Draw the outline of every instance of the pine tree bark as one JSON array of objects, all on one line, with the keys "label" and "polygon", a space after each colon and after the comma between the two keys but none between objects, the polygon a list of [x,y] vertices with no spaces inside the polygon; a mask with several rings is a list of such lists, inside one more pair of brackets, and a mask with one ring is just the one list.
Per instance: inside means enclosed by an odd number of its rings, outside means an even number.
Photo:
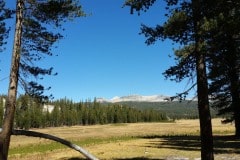
[{"label": "pine tree bark", "polygon": [[15,31],[14,44],[12,58],[11,66],[10,79],[8,91],[8,95],[6,101],[4,117],[3,122],[2,131],[0,134],[0,160],[7,160],[10,141],[12,131],[13,127],[15,108],[16,103],[16,99],[18,84],[19,68],[21,49],[21,40],[22,32],[23,12],[23,0],[17,0],[16,7],[16,24]]},{"label": "pine tree bark", "polygon": [[[237,54],[234,49],[235,47],[236,46],[232,46],[233,51],[229,53],[232,53],[229,62],[230,70],[229,74],[230,80],[230,89],[232,100],[233,113],[235,124],[235,135],[236,137],[240,137],[240,102],[239,91],[240,87],[239,83],[238,66],[238,57],[236,56]],[[233,43],[229,44],[232,45]],[[229,54],[228,58],[230,56]]]},{"label": "pine tree bark", "polygon": [[196,53],[197,69],[197,86],[198,102],[198,106],[200,123],[200,127],[201,145],[201,159],[204,160],[212,160],[214,159],[213,150],[213,144],[212,127],[210,111],[209,107],[208,92],[208,86],[206,74],[205,60],[205,56],[202,54],[198,52],[194,52]]},{"label": "pine tree bark", "polygon": [[231,78],[231,88],[232,100],[233,112],[235,113],[233,113],[235,124],[235,135],[236,137],[240,137],[240,108],[239,104],[240,105],[239,88],[238,76],[235,75],[235,76]]},{"label": "pine tree bark", "polygon": [[201,8],[200,0],[192,0],[194,21],[195,46],[196,67],[197,77],[197,87],[198,101],[198,105],[200,124],[201,149],[201,159],[204,160],[212,160],[214,159],[213,150],[213,144],[212,127],[210,111],[209,105],[208,90],[208,86],[206,70],[206,67],[205,56],[203,52],[202,54],[201,47],[203,41],[200,35],[200,27],[201,13],[204,11],[201,11],[200,6]]}]

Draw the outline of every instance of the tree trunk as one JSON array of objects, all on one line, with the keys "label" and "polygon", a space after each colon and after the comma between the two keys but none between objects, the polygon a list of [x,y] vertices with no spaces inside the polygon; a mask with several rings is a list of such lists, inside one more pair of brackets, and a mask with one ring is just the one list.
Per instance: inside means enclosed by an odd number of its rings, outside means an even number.
[{"label": "tree trunk", "polygon": [[229,53],[231,53],[231,58],[229,55],[230,59],[228,62],[230,67],[229,78],[230,76],[230,89],[232,100],[233,113],[235,124],[235,135],[236,137],[240,137],[240,102],[239,91],[240,87],[239,83],[238,66],[238,60],[237,53],[235,50],[236,47],[231,45],[235,44],[234,43],[233,41],[230,45],[232,46],[233,51]]},{"label": "tree trunk", "polygon": [[240,106],[239,108],[240,102],[239,92],[238,77],[233,77],[231,78],[235,78],[231,80],[231,88],[232,100],[233,112],[235,113],[233,113],[235,124],[235,135],[236,137],[240,137]]},{"label": "tree trunk", "polygon": [[203,54],[197,52],[196,58],[197,64],[197,84],[198,102],[198,106],[200,123],[200,127],[201,145],[201,156],[202,160],[212,160],[214,159],[213,152],[213,143],[212,128],[210,111],[209,107],[208,92],[208,85],[207,81],[206,72],[205,62],[204,60],[205,58]]},{"label": "tree trunk", "polygon": [[200,0],[192,0],[194,21],[195,46],[196,67],[197,77],[197,87],[198,101],[198,105],[200,124],[201,149],[201,159],[204,160],[212,160],[214,159],[213,150],[213,144],[212,127],[210,111],[209,105],[208,92],[208,86],[206,70],[205,57],[201,50],[202,43],[203,41],[200,35],[200,22],[202,18],[201,12],[202,13],[203,12],[200,7],[201,7]]},{"label": "tree trunk", "polygon": [[21,51],[21,39],[22,31],[23,11],[23,0],[17,0],[16,11],[16,24],[14,41],[14,45],[13,50],[11,67],[10,78],[9,86],[8,91],[8,95],[6,100],[5,111],[3,122],[2,132],[0,134],[0,160],[7,160],[10,141],[10,139],[13,127],[15,108],[18,83],[20,57]]}]

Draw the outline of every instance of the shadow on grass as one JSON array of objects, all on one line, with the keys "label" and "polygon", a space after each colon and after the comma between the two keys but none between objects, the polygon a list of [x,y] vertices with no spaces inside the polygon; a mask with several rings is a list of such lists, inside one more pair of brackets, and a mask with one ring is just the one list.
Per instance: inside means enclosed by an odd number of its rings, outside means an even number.
[{"label": "shadow on grass", "polygon": [[[200,137],[198,136],[188,136],[182,135],[184,136],[179,135],[181,136],[151,136],[139,137],[142,138],[150,139],[150,142],[144,147],[159,148],[165,148],[181,150],[192,151],[200,151],[200,145],[201,147],[200,141]],[[214,136],[214,153],[216,154],[227,153],[231,153],[240,154],[240,148],[239,150],[240,143],[240,139],[233,136]]]},{"label": "shadow on grass", "polygon": [[[140,138],[149,139],[149,143],[148,143],[143,147],[150,148],[165,148],[181,150],[190,151],[200,151],[200,137],[198,136],[181,135],[177,136],[161,136],[155,135],[157,136],[150,136],[138,137]],[[239,148],[240,144],[240,140],[238,137],[238,139],[233,136],[214,136],[214,153],[217,154],[240,154],[240,150]],[[158,160],[144,157],[135,157],[133,158],[117,158],[113,160]],[[84,158],[80,158],[75,157],[68,159],[63,159],[66,160],[85,160]]]},{"label": "shadow on grass", "polygon": [[127,158],[113,159],[116,160],[165,160],[163,159],[155,159],[142,157],[136,157],[132,158]]},{"label": "shadow on grass", "polygon": [[[133,158],[121,158],[117,159],[119,158],[115,159],[113,160],[165,160],[163,159],[153,159],[142,157],[135,157]],[[67,160],[87,160],[83,158],[72,157],[74,158],[64,159]]]},{"label": "shadow on grass", "polygon": [[64,158],[60,160],[86,160],[86,158],[83,158],[73,157],[71,158]]}]

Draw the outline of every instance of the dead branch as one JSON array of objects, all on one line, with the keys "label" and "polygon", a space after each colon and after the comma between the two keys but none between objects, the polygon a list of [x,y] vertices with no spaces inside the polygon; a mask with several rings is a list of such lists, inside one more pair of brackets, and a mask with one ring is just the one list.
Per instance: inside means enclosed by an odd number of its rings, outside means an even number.
[{"label": "dead branch", "polygon": [[55,136],[43,133],[33,131],[19,130],[14,129],[12,132],[12,135],[21,135],[34,137],[38,137],[47,139],[55,141],[67,146],[70,148],[71,148],[79,152],[85,156],[87,158],[91,160],[100,160],[94,156],[87,151],[85,150],[81,147],[66,140]]}]

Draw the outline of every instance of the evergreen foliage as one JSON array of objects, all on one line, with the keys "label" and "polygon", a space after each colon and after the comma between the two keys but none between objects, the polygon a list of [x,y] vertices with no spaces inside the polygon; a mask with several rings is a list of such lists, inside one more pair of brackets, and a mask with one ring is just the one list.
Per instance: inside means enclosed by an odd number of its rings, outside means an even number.
[{"label": "evergreen foliage", "polygon": [[[17,99],[17,104],[15,118],[14,122],[15,128],[26,129],[33,128],[56,127],[62,126],[85,125],[105,124],[116,123],[126,123],[149,122],[157,122],[168,121],[169,119],[164,111],[157,110],[153,108],[142,109],[129,106],[126,104],[114,104],[116,103],[102,104],[96,101],[90,102],[90,101],[74,103],[74,102],[66,98],[54,101],[49,104],[54,107],[52,111],[48,108],[44,108],[43,104],[39,102],[37,98],[33,98],[28,95],[22,95]],[[0,103],[0,109],[4,107]],[[2,117],[0,121],[1,123]]]},{"label": "evergreen foliage", "polygon": [[[59,29],[62,29],[62,23],[85,15],[82,10],[79,0],[68,0],[64,1],[54,0],[17,0],[13,3],[16,3],[14,10],[16,16],[15,23],[15,29],[10,73],[10,78],[7,98],[6,101],[5,114],[2,127],[2,131],[0,134],[0,159],[7,159],[12,131],[14,124],[14,118],[16,109],[16,105],[18,84],[21,83],[27,94],[37,98],[39,101],[43,101],[52,96],[44,96],[45,87],[37,82],[38,79],[42,79],[44,75],[56,75],[52,72],[53,68],[51,67],[47,69],[40,66],[37,62],[46,56],[53,56],[52,48],[57,41],[62,38],[62,36]],[[37,115],[37,109],[32,109],[27,111],[30,113],[30,121]],[[35,119],[31,122],[34,127],[39,127],[39,123],[42,119]],[[0,0],[0,18],[4,7],[4,2]],[[4,37],[4,32],[0,31],[1,36],[0,38]],[[4,27],[4,23],[0,24],[0,25]],[[1,22],[5,19],[0,19]]]},{"label": "evergreen foliage", "polygon": [[213,10],[209,10],[208,21],[208,25],[207,27],[209,32],[208,37],[208,50],[210,50],[209,59],[209,70],[210,88],[209,92],[213,100],[213,106],[218,110],[220,115],[227,115],[228,117],[224,122],[230,122],[235,121],[235,126],[236,130],[235,135],[239,137],[240,135],[240,98],[239,94],[240,90],[240,83],[239,79],[240,71],[240,66],[239,47],[240,33],[239,29],[240,25],[240,17],[239,19],[240,11],[240,2],[235,0],[231,1],[226,1],[222,0],[220,1],[212,1],[213,4],[215,2],[215,7]]},{"label": "evergreen foliage", "polygon": [[138,12],[139,15],[141,11],[142,11],[146,12],[149,8],[151,6],[155,3],[156,0],[140,0],[142,1],[136,0],[127,0],[124,5],[126,6],[130,6],[131,8],[131,13],[132,15],[134,11]]},{"label": "evergreen foliage", "polygon": [[[166,0],[167,4],[166,10],[169,12],[166,15],[168,19],[165,23],[152,28],[143,25],[142,30],[142,34],[144,34],[147,39],[146,44],[152,44],[158,40],[164,40],[169,39],[176,43],[180,45],[180,50],[189,50],[193,49],[193,51],[188,54],[181,54],[178,65],[171,68],[167,73],[168,77],[175,76],[177,81],[181,81],[183,79],[196,74],[197,93],[198,99],[198,104],[200,124],[201,150],[201,159],[214,159],[213,152],[213,143],[212,128],[210,110],[209,106],[208,91],[208,86],[207,73],[206,62],[205,41],[206,29],[205,25],[207,24],[206,17],[207,10],[211,10],[207,2],[199,0],[184,1],[176,0]],[[140,0],[139,3],[144,2],[143,0]],[[131,8],[136,6],[132,4]],[[182,95],[185,96],[186,92]],[[179,56],[177,54],[177,59]]]},{"label": "evergreen foliage", "polygon": [[10,30],[10,28],[7,28],[6,25],[5,20],[9,18],[11,18],[11,16],[13,12],[5,7],[5,1],[1,0],[0,1],[0,51],[1,53],[4,49],[5,48],[3,46],[7,43],[6,40],[8,38],[8,34]]},{"label": "evergreen foliage", "polygon": [[[63,38],[60,31],[65,29],[61,25],[68,20],[72,20],[85,15],[83,11],[81,6],[77,0],[59,1],[52,0],[50,1],[24,1],[23,16],[22,32],[21,43],[21,54],[20,71],[20,75],[19,79],[22,86],[26,93],[34,97],[38,97],[42,101],[52,98],[52,95],[45,95],[43,91],[51,89],[50,87],[46,87],[40,84],[36,81],[42,79],[44,75],[57,75],[57,73],[53,72],[53,67],[45,68],[42,67],[37,63],[42,60],[47,56],[58,55],[53,53],[52,48],[57,47],[53,44]],[[34,77],[37,80],[33,80]]]},{"label": "evergreen foliage", "polygon": [[[143,110],[147,110],[151,109],[155,111],[159,111],[166,114],[170,119],[197,119],[199,118],[197,105],[197,101],[187,100],[183,100],[180,102],[181,101],[163,102],[122,102],[118,104],[123,104],[133,108]],[[216,110],[212,109],[211,110],[211,114],[213,118],[218,117],[217,114]]]},{"label": "evergreen foliage", "polygon": [[[53,127],[63,126],[82,125],[108,124],[113,123],[126,123],[149,122],[159,122],[180,119],[198,119],[197,101],[187,101],[187,100],[180,102],[176,101],[172,102],[130,102],[108,103],[100,103],[95,101],[91,102],[92,101],[80,102],[76,103],[66,98],[50,102],[50,106],[54,106],[53,110],[45,108],[43,104],[39,102],[37,98],[33,98],[27,95],[21,95],[17,101],[17,105],[15,119],[15,127],[22,129],[36,128]],[[6,96],[0,96],[0,115],[3,116],[3,103],[2,99]],[[211,110],[212,117],[217,117],[216,114],[217,114],[215,110]],[[0,123],[2,122],[2,118],[0,118]]]}]

